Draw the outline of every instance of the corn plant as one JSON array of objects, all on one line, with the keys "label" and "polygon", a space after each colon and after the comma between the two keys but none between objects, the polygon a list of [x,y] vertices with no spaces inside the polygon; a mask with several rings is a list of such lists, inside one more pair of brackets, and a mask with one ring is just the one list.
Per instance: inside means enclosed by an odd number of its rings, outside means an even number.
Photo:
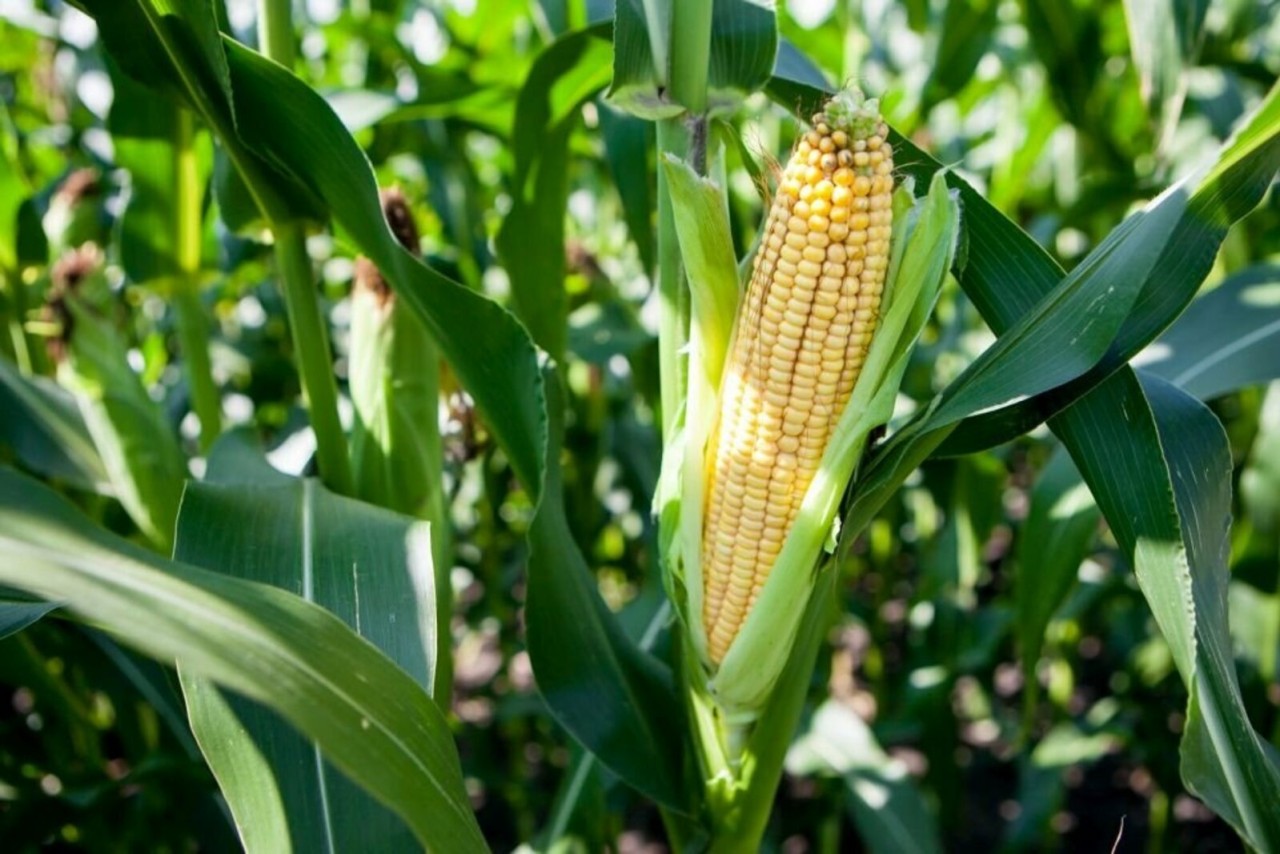
[{"label": "corn plant", "polygon": [[[1196,848],[1186,814],[1258,851],[1280,850],[1277,684],[1276,332],[1276,176],[1280,168],[1280,85],[1263,11],[1193,3],[960,3],[844,4],[817,17],[748,0],[451,5],[352,3],[79,0],[0,10],[0,30],[22,60],[46,50],[51,83],[0,64],[0,278],[6,334],[0,368],[0,677],[33,733],[48,714],[74,747],[65,771],[8,776],[7,729],[0,729],[0,837],[35,845],[292,850],[606,850],[646,834],[676,851],[839,850],[850,831],[871,851],[931,851],[984,843],[1036,851],[1082,822],[1089,833],[1066,844]],[[1067,780],[1121,761],[1140,806],[1132,844],[1105,809],[1091,817]],[[109,829],[114,800],[131,798],[175,826]],[[973,756],[1015,781],[985,784]],[[103,732],[134,752],[109,762]]]}]

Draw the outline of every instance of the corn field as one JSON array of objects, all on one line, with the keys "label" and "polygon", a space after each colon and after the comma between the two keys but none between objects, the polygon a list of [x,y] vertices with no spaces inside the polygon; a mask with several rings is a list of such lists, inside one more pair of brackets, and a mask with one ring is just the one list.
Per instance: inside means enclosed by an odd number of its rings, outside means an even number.
[{"label": "corn field", "polygon": [[474,852],[1280,851],[1280,2],[1272,0],[361,0],[0,0],[0,851]]}]

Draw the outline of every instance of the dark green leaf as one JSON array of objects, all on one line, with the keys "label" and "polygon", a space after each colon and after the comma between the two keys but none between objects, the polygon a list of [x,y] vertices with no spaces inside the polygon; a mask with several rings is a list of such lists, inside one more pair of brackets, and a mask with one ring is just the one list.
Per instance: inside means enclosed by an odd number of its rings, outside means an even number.
[{"label": "dark green leaf", "polygon": [[933,106],[961,91],[969,82],[980,60],[990,46],[997,21],[997,14],[1000,3],[996,0],[953,0],[946,5],[941,25],[935,57],[922,96],[921,113],[925,114]]},{"label": "dark green leaf", "polygon": [[613,184],[617,188],[630,235],[636,246],[645,271],[652,274],[656,260],[653,214],[656,203],[654,196],[655,177],[651,168],[649,153],[653,144],[653,135],[650,123],[628,115],[601,103],[598,107],[605,149],[605,157]]},{"label": "dark green leaf", "polygon": [[0,600],[0,640],[21,631],[34,623],[59,606],[55,603],[41,602],[27,602]]},{"label": "dark green leaf", "polygon": [[[599,595],[594,579],[566,521],[559,460],[551,459],[544,497],[531,528],[526,613],[528,649],[539,689],[556,720],[605,765],[635,789],[679,812],[691,809],[692,798],[683,786],[683,760],[692,755],[686,750],[678,697],[669,670],[628,638]],[[547,378],[553,422],[553,447],[560,447],[562,397],[554,374]]]},{"label": "dark green leaf", "polygon": [[[1035,427],[1114,373],[1167,327],[1187,305],[1211,268],[1218,249],[1231,226],[1259,203],[1280,167],[1280,88],[1279,84],[1221,153],[1214,168],[1197,187],[1165,251],[1145,282],[1133,309],[1105,358],[1088,373],[1063,387],[1024,401],[1004,412],[984,413],[961,425],[942,450],[949,454],[967,453],[1001,444]],[[1051,272],[1058,268],[1046,257],[1039,262],[1036,274],[1018,278],[1027,284],[1012,287],[1009,272],[1001,270],[997,246],[988,244],[977,226],[971,228],[971,261],[961,282],[988,324],[999,334],[1026,309],[1029,283],[1048,290]],[[966,195],[966,213],[971,215],[975,207]],[[1008,234],[1002,234],[1000,243],[1008,243]]]},{"label": "dark green leaf", "polygon": [[1231,276],[1213,290],[1196,299],[1173,325],[1138,358],[1143,370],[1161,377],[1202,399],[1208,399],[1251,385],[1266,383],[1280,376],[1280,266],[1258,265]]}]

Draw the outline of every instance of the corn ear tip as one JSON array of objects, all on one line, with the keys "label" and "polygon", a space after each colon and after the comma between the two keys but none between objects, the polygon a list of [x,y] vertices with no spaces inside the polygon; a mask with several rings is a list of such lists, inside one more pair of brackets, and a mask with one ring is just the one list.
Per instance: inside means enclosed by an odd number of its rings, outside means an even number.
[{"label": "corn ear tip", "polygon": [[823,109],[826,119],[831,126],[851,132],[857,137],[867,137],[875,134],[881,121],[878,98],[867,98],[857,86],[849,86],[842,90],[829,100]]}]

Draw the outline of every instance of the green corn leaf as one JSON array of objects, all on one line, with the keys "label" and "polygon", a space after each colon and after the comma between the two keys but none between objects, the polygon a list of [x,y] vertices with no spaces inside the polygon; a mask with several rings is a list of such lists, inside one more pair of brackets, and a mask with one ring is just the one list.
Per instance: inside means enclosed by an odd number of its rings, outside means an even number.
[{"label": "green corn leaf", "polygon": [[123,643],[161,662],[178,662],[185,674],[203,677],[268,705],[321,747],[326,757],[398,814],[411,827],[420,844],[432,851],[487,851],[469,806],[452,738],[443,716],[416,682],[329,612],[288,592],[159,558],[97,528],[63,499],[37,482],[0,468],[0,583],[62,605],[67,613],[102,628]]},{"label": "green corn leaf", "polygon": [[52,611],[59,607],[56,603],[12,601],[0,598],[0,640],[23,630],[36,622]]},{"label": "green corn leaf", "polygon": [[[316,480],[292,478],[273,470],[245,434],[235,432],[222,438],[211,453],[205,481],[190,484],[183,499],[175,548],[176,560],[245,580],[268,584],[323,606],[383,652],[428,691],[434,679],[438,627],[429,525],[328,492]],[[366,845],[385,850],[413,845],[409,827],[324,761],[324,753],[270,710],[237,697],[223,698],[215,686],[184,671],[182,678],[193,730],[231,808],[247,851],[275,851],[275,830],[264,836],[264,828],[286,826],[294,850],[348,850]],[[278,801],[282,814],[268,807]]]},{"label": "green corn leaf", "polygon": [[113,492],[107,470],[72,395],[48,379],[40,377],[23,377],[9,361],[0,358],[0,410],[6,414],[0,421],[0,441],[11,448],[22,465],[43,476],[59,479],[84,490],[109,495]]},{"label": "green corn leaf", "polygon": [[418,314],[483,415],[525,489],[537,500],[544,470],[546,439],[543,395],[536,353],[524,328],[505,309],[423,264],[397,244],[382,218],[375,179],[368,161],[325,99],[288,71],[217,32],[210,3],[201,0],[173,3],[156,0],[86,0],[85,7],[98,23],[105,48],[126,72],[156,88],[185,97],[213,129],[263,211],[272,221],[321,220],[331,215],[349,239],[374,262],[401,299]]},{"label": "green corn leaf", "polygon": [[[1230,226],[1259,204],[1280,167],[1280,85],[1276,85],[1220,152],[1210,172],[1198,183],[1165,253],[1148,276],[1129,316],[1105,358],[1087,373],[1063,388],[1032,397],[1005,411],[975,416],[959,427],[944,448],[944,453],[965,453],[998,445],[1030,430],[1112,375],[1164,330],[1190,302],[1209,271]],[[1038,257],[1028,249],[1024,261],[1015,270],[1001,271],[998,254],[980,258],[971,268],[979,273],[965,280],[973,286],[966,291],[994,330],[1000,333],[1022,312],[1034,290],[1051,288],[1057,266],[1042,251]],[[1021,254],[1020,245],[1031,241],[1006,222],[987,237],[993,250],[999,245],[1015,257]]]},{"label": "green corn leaf", "polygon": [[565,36],[546,48],[535,61],[518,97],[513,135],[515,167],[511,180],[512,204],[494,241],[510,278],[513,309],[529,329],[534,341],[558,361],[564,358],[567,341],[568,296],[565,289],[565,220],[569,190],[569,141],[579,121],[579,107],[608,85],[608,48],[594,30],[584,30]]},{"label": "green corn leaf", "polygon": [[1247,386],[1265,383],[1280,377],[1280,265],[1261,264],[1232,275],[1211,291],[1197,298],[1170,328],[1135,359],[1135,364],[1200,398],[1206,400]]},{"label": "green corn leaf", "polygon": [[[609,769],[629,785],[658,802],[679,812],[691,811],[694,797],[685,787],[683,764],[687,756],[679,702],[669,669],[630,640],[598,594],[594,579],[566,519],[558,458],[552,458],[544,497],[530,529],[529,585],[525,612],[528,649],[539,689],[554,718]],[[560,445],[562,393],[554,373],[548,377],[553,416],[552,435],[556,448]],[[627,698],[625,702],[601,703],[600,697]]]},{"label": "green corn leaf", "polygon": [[[1232,661],[1227,609],[1227,564],[1231,502],[1230,451],[1222,426],[1208,409],[1183,392],[1154,377],[1135,378],[1131,371],[1105,383],[1084,400],[1094,407],[1073,406],[1050,424],[1064,438],[1134,571],[1190,694],[1181,752],[1183,777],[1187,786],[1261,851],[1280,847],[1280,816],[1273,808],[1280,795],[1280,767],[1268,745],[1251,729]],[[1099,418],[1097,412],[1126,412],[1126,418]]]}]

